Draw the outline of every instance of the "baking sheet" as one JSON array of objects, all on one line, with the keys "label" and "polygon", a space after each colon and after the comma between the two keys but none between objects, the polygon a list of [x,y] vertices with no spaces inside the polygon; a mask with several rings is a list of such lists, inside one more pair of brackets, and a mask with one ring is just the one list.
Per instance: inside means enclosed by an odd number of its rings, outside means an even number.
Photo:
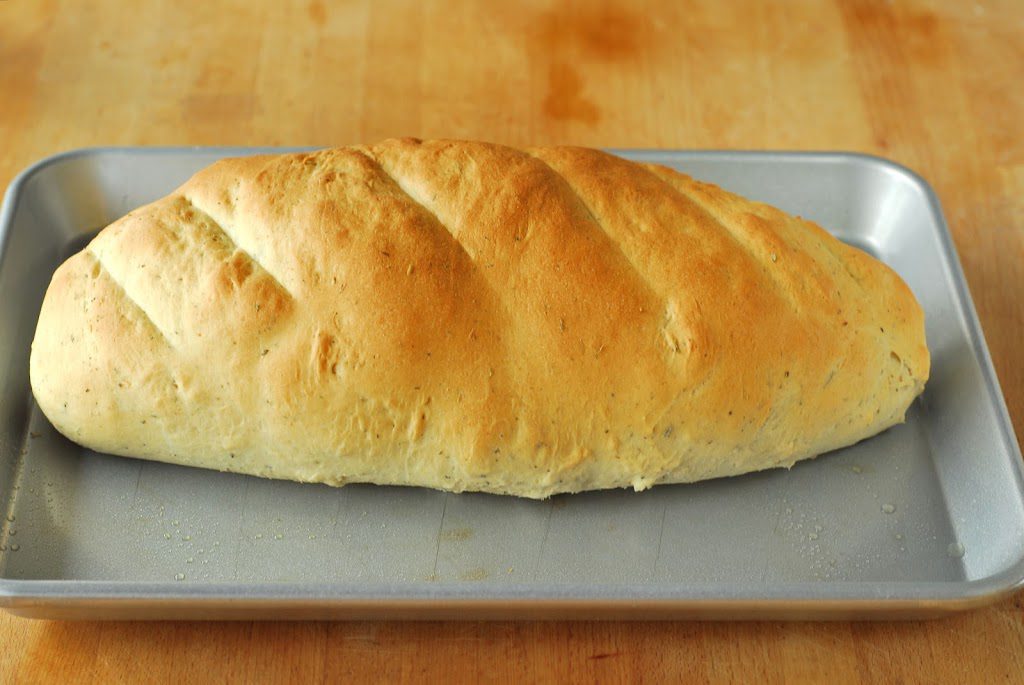
[{"label": "baking sheet", "polygon": [[891,265],[906,279],[926,310],[933,378],[903,424],[864,443],[782,470],[689,485],[663,486],[641,493],[614,491],[555,497],[545,503],[479,494],[448,494],[420,489],[352,485],[341,489],[273,481],[95,454],[58,435],[34,405],[28,385],[28,351],[44,290],[55,267],[99,228],[141,204],[159,198],[218,157],[267,151],[261,149],[85,149],[44,160],[22,174],[7,191],[0,225],[0,605],[17,614],[41,617],[228,618],[425,617],[462,618],[902,617],[939,615],[988,602],[1019,586],[1024,574],[1024,501],[1020,457],[964,281],[936,199],[926,184],[909,171],[878,158],[832,153],[618,151],[628,158],[659,162],[817,221]]}]

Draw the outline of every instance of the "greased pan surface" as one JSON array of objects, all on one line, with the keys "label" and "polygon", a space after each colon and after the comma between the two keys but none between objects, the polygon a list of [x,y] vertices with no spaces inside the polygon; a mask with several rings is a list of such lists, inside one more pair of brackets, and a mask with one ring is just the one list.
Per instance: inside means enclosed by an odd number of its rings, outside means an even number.
[{"label": "greased pan surface", "polygon": [[340,488],[273,481],[95,454],[58,435],[34,405],[28,385],[28,353],[38,309],[53,270],[94,232],[131,209],[170,192],[193,172],[224,156],[268,152],[254,149],[88,149],[48,158],[23,173],[8,189],[0,223],[0,606],[27,616],[99,618],[364,618],[749,617],[892,618],[937,615],[986,603],[1019,586],[1024,575],[1024,491],[1020,455],[937,199],[921,178],[882,159],[838,153],[616,151],[627,158],[659,162],[816,221],[894,267],[912,288],[926,311],[933,377],[904,424],[853,447],[783,470],[643,492],[611,491],[557,497],[544,503],[496,496],[356,485]]}]

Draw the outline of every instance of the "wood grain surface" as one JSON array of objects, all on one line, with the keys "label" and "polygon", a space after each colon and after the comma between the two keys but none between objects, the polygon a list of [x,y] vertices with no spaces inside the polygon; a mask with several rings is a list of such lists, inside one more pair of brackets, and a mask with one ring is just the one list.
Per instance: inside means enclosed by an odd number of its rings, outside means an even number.
[{"label": "wood grain surface", "polygon": [[[95,145],[331,145],[403,135],[480,138],[516,144],[572,143],[594,146],[705,148],[841,149],[881,154],[914,168],[933,184],[945,208],[1019,438],[1024,430],[1024,297],[1024,4],[1017,0],[967,2],[867,1],[542,3],[464,2],[169,2],[0,0],[0,187],[32,161],[64,149]],[[290,681],[626,680],[796,682],[1024,682],[1024,615],[1020,596],[988,608],[942,621],[874,624],[692,623],[69,623],[30,621],[0,614],[0,682]]]}]

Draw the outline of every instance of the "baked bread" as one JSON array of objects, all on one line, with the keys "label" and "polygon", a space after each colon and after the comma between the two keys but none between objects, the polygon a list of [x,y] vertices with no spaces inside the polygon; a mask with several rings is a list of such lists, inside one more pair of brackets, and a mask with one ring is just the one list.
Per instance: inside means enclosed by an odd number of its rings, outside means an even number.
[{"label": "baked bread", "polygon": [[310,153],[223,160],[200,172],[171,195],[115,221],[56,271],[42,307],[31,356],[31,383],[40,407],[60,432],[97,451],[262,476],[336,484],[367,482],[545,497],[563,492],[693,481],[781,466],[862,440],[902,420],[930,373],[921,309],[906,285],[889,268],[810,223],[657,165],[633,163],[596,150],[562,147],[521,150],[478,142],[404,140]]}]

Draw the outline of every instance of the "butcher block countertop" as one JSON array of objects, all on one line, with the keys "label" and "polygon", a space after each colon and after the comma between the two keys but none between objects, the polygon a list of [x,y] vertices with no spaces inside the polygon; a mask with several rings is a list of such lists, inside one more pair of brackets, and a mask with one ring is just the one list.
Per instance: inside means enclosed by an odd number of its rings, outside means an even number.
[{"label": "butcher block countertop", "polygon": [[[472,138],[515,144],[571,144],[619,147],[860,151],[887,157],[916,170],[934,186],[946,213],[1018,437],[1024,432],[1024,8],[1020,1],[819,0],[707,2],[360,2],[223,0],[219,2],[0,0],[0,187],[41,157],[72,148],[111,145],[325,145],[369,142],[392,136]],[[862,623],[522,622],[107,623],[31,621],[0,613],[0,682],[464,681],[631,680],[686,682],[1024,682],[1024,612],[1019,594],[989,607],[935,621]]]}]

